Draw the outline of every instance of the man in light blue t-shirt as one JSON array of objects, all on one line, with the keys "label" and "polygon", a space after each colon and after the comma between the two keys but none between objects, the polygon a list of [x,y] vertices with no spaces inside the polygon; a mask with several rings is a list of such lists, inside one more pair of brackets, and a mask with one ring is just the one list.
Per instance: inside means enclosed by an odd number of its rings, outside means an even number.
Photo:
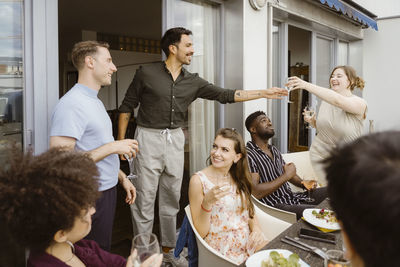
[{"label": "man in light blue t-shirt", "polygon": [[94,240],[105,250],[110,250],[112,231],[116,201],[116,186],[119,181],[127,194],[126,203],[132,204],[136,197],[136,189],[120,169],[118,154],[126,154],[132,157],[136,156],[138,145],[136,140],[130,139],[115,141],[112,134],[112,123],[102,102],[98,99],[97,95],[102,85],[111,85],[111,76],[117,70],[112,61],[108,44],[100,43],[96,41],[77,42],[72,51],[72,61],[79,73],[78,83],[67,93],[61,98],[53,113],[50,135],[50,147],[59,146],[87,152],[96,163],[99,173],[99,189],[102,195],[96,203],[96,212],[93,216],[92,230],[86,238]]}]

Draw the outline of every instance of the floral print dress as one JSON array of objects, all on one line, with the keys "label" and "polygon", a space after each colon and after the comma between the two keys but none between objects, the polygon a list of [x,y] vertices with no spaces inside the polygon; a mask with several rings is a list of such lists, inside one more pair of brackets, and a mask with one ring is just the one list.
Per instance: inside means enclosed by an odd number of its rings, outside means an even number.
[{"label": "floral print dress", "polygon": [[[212,208],[210,221],[211,220],[209,232],[204,239],[209,245],[225,256],[231,259],[239,264],[246,260],[255,251],[247,251],[247,244],[250,233],[249,222],[249,215],[247,209],[241,210],[242,207],[240,195],[236,191],[236,185],[231,184],[230,193],[215,203]],[[207,177],[203,172],[197,172],[200,178],[202,184],[204,195],[215,186]]]}]

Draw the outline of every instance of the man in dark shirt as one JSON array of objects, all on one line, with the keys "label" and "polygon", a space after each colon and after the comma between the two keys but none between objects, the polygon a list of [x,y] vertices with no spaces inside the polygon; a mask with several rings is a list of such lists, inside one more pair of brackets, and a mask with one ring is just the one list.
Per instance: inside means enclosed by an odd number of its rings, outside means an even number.
[{"label": "man in dark shirt", "polygon": [[140,104],[136,122],[138,126],[135,135],[140,147],[140,151],[135,161],[136,170],[139,177],[135,182],[137,193],[137,201],[131,207],[133,217],[134,233],[152,232],[156,192],[159,187],[159,201],[161,242],[164,253],[164,259],[175,265],[181,265],[175,263],[170,250],[175,244],[176,215],[179,210],[179,202],[184,160],[184,145],[185,139],[181,128],[184,124],[186,112],[190,103],[199,98],[219,101],[221,103],[230,103],[262,98],[279,98],[287,94],[286,90],[278,88],[273,88],[265,90],[253,90],[249,91],[224,89],[209,83],[195,74],[190,73],[181,66],[190,64],[194,51],[192,41],[190,37],[192,31],[182,28],[172,28],[167,31],[162,38],[161,43],[162,48],[167,57],[167,61],[139,67],[120,107],[118,139],[124,139],[129,119],[133,110]]},{"label": "man in dark shirt", "polygon": [[327,197],[326,187],[318,188],[311,191],[311,197],[316,200],[309,203],[305,202],[307,195],[304,193],[292,193],[288,181],[299,187],[304,187],[313,188],[317,181],[311,180],[302,180],[296,173],[296,166],[292,163],[286,164],[277,148],[268,144],[269,139],[274,136],[274,129],[270,120],[263,111],[258,111],[249,115],[246,119],[245,124],[247,129],[251,135],[252,140],[247,143],[246,147],[248,155],[249,166],[253,181],[252,193],[256,198],[261,200],[265,204],[296,213],[297,219],[301,218],[303,210],[307,208],[313,208]]}]

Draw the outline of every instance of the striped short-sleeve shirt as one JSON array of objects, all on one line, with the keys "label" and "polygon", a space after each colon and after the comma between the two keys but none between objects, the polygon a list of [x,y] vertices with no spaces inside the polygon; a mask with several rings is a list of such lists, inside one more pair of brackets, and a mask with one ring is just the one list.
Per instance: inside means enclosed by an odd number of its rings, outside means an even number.
[{"label": "striped short-sleeve shirt", "polygon": [[[260,177],[260,183],[270,182],[274,180],[283,175],[284,171],[284,167],[285,163],[280,152],[277,148],[272,145],[269,146],[271,152],[274,158],[271,158],[259,148],[256,144],[251,141],[249,141],[246,146],[250,171],[252,173],[258,173]],[[285,183],[272,193],[259,200],[268,205],[273,206],[278,203],[292,205],[300,204],[300,200],[304,199],[304,194],[300,193],[293,193],[287,181]]]}]

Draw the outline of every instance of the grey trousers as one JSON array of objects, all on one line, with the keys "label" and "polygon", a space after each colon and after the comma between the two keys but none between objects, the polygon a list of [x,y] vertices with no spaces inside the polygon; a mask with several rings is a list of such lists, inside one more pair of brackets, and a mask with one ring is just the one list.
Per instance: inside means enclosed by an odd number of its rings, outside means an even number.
[{"label": "grey trousers", "polygon": [[138,126],[135,134],[135,138],[139,144],[139,152],[135,160],[135,171],[138,176],[133,182],[136,188],[137,196],[135,203],[131,205],[133,231],[135,235],[139,233],[151,233],[153,228],[154,210],[156,195],[158,189],[159,211],[161,245],[168,247],[175,247],[176,239],[176,216],[179,210],[179,203],[183,172],[184,162],[184,148],[185,138],[181,128],[165,130],[145,128]]}]

